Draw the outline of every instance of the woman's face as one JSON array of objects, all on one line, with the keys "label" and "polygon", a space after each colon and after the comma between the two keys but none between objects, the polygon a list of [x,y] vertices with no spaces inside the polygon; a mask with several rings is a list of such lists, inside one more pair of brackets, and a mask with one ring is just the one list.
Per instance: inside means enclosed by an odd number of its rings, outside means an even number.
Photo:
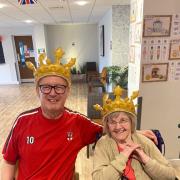
[{"label": "woman's face", "polygon": [[125,112],[120,112],[115,115],[117,116],[112,116],[112,118],[108,118],[107,123],[108,129],[111,136],[116,142],[120,143],[124,143],[129,139],[131,138],[131,120]]}]

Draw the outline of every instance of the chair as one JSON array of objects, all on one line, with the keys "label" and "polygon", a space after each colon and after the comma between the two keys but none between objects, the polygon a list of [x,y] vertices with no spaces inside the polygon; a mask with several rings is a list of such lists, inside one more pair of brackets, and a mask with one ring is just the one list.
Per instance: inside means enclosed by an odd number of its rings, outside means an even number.
[{"label": "chair", "polygon": [[[88,93],[87,110],[87,115],[92,121],[102,125],[103,123],[101,119],[101,114],[100,112],[95,110],[93,107],[93,105],[98,104],[102,106],[102,102],[103,96],[104,93],[100,93],[90,92]],[[87,145],[87,158],[89,158],[90,153],[93,152],[94,147],[95,145],[93,144],[91,145]],[[112,93],[108,93],[110,98],[114,99],[114,94]],[[127,93],[126,91],[125,91],[122,97],[125,97]]]},{"label": "chair", "polygon": [[97,70],[96,62],[87,62],[86,65],[86,81],[88,82],[90,77],[99,75],[98,71]]},{"label": "chair", "polygon": [[102,90],[101,92],[105,92],[106,91],[105,87],[107,76],[107,71],[106,67],[104,67],[101,73],[97,75],[91,76],[89,77],[88,86],[88,91],[91,92],[93,91],[91,90],[95,87],[99,87],[103,89]]}]

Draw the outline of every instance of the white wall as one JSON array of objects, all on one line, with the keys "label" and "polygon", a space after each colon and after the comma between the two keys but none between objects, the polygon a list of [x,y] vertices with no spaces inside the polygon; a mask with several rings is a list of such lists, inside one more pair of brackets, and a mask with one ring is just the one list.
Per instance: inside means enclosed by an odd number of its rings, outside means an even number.
[{"label": "white wall", "polygon": [[128,64],[129,58],[128,60],[129,54],[129,29],[130,21],[129,23],[130,15],[130,6],[128,5],[114,5],[112,8],[112,65],[123,66],[128,65]]},{"label": "white wall", "polygon": [[[76,57],[77,61],[76,60],[76,65],[77,69],[85,63],[83,62],[90,62],[94,61],[98,63],[98,39],[97,32],[98,34],[97,28],[97,24],[80,24],[78,25],[46,25],[47,42],[47,46],[49,57],[52,59],[54,59],[53,53],[56,48],[61,47],[65,50],[65,54],[63,57],[63,63],[70,59],[72,57]],[[73,46],[72,44],[74,41],[75,45]]]},{"label": "white wall", "polygon": [[33,43],[35,47],[34,46],[35,52],[35,56],[37,60],[38,57],[38,49],[45,49],[46,54],[47,53],[46,42],[46,38],[45,29],[43,24],[39,25],[34,26],[33,31]]},{"label": "white wall", "polygon": [[27,27],[18,27],[4,28],[0,28],[0,33],[3,38],[2,44],[5,58],[5,64],[0,64],[0,84],[18,84],[16,71],[15,66],[15,64],[16,60],[14,47],[12,35],[32,35],[33,29],[33,28],[29,26]]},{"label": "white wall", "polygon": [[[104,67],[113,65],[112,64],[112,50],[110,46],[111,46],[112,38],[112,9],[110,9],[103,17],[99,23],[98,25],[100,29],[101,24],[102,25],[104,25],[104,29],[105,45],[105,54],[104,56],[100,56],[99,54],[99,71],[101,72],[103,68]],[[99,36],[100,38],[100,35]]]},{"label": "white wall", "polygon": [[[180,85],[180,81],[176,80],[177,81],[171,81],[169,80],[164,82],[140,83],[140,93],[143,97],[142,119],[142,123],[141,128],[146,129],[152,128],[156,128],[160,130],[165,140],[166,146],[166,158],[178,158],[180,151],[180,139],[177,138],[180,134],[180,130],[177,126],[180,121]],[[169,15],[177,13],[180,13],[180,0],[144,0],[144,15]]]}]

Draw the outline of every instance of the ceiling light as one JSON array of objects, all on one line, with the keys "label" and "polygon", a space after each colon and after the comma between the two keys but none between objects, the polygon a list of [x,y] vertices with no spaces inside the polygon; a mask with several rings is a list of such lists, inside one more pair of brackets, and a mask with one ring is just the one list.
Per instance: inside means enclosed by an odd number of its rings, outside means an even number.
[{"label": "ceiling light", "polygon": [[80,6],[83,6],[89,3],[87,2],[89,1],[85,1],[84,0],[80,1],[76,1],[74,2]]},{"label": "ceiling light", "polygon": [[2,4],[0,4],[0,8],[3,8],[7,6],[8,5]]},{"label": "ceiling light", "polygon": [[28,23],[32,23],[34,21],[30,20],[25,20],[24,22]]}]

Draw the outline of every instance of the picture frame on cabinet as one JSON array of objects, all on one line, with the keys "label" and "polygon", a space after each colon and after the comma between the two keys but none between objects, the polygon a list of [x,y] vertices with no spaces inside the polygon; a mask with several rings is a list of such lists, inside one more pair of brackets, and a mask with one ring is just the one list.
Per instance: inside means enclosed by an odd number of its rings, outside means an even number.
[{"label": "picture frame on cabinet", "polygon": [[143,64],[142,67],[142,82],[152,82],[167,81],[168,75],[168,63],[154,63],[150,64]]},{"label": "picture frame on cabinet", "polygon": [[143,32],[143,37],[166,37],[170,36],[171,27],[172,15],[148,15],[144,17]]}]

